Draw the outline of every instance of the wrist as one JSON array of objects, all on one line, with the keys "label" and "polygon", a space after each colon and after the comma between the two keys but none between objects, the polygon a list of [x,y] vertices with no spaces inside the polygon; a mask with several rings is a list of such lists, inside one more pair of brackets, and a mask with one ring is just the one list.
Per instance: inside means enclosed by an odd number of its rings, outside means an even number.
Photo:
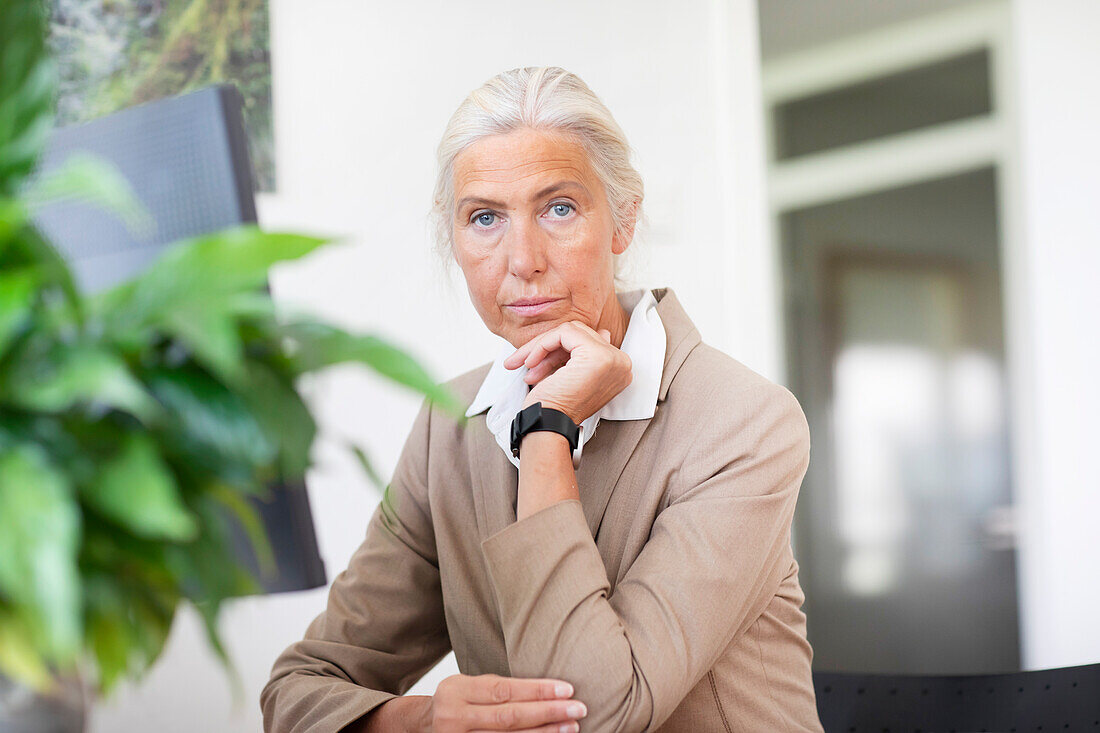
[{"label": "wrist", "polygon": [[547,453],[568,455],[571,464],[572,449],[568,439],[563,435],[553,431],[540,430],[527,433],[521,440],[520,444],[521,448],[520,457],[522,465],[524,457],[536,453],[543,456]]},{"label": "wrist", "polygon": [[366,733],[427,733],[430,729],[430,710],[431,696],[412,695],[393,697],[376,708],[364,718],[361,726],[350,730]]},{"label": "wrist", "polygon": [[516,510],[518,521],[562,500],[580,498],[575,471],[572,461],[572,451],[568,440],[560,434],[546,431],[537,431],[524,436],[521,451]]}]

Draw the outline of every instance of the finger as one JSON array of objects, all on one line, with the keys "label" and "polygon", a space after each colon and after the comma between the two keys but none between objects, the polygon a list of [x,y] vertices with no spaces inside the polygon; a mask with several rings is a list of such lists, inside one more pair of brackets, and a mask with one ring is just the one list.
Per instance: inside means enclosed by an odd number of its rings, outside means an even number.
[{"label": "finger", "polygon": [[588,713],[584,704],[576,700],[554,700],[552,701],[529,701],[490,705],[472,705],[467,707],[464,722],[472,728],[491,730],[506,730],[510,731],[534,728],[554,723],[560,724],[581,718]]},{"label": "finger", "polygon": [[511,369],[517,368],[524,363],[531,352],[546,336],[553,333],[566,324],[561,324],[555,328],[534,337],[520,347],[512,354],[505,359],[503,363],[506,368]]},{"label": "finger", "polygon": [[522,363],[529,368],[533,368],[543,360],[549,354],[559,350],[565,350],[562,344],[562,336],[557,328],[540,336],[537,342],[532,345]]},{"label": "finger", "polygon": [[[503,363],[506,368],[511,369],[517,368],[522,364],[532,368],[541,361],[547,354],[559,349],[571,352],[589,336],[597,340],[601,337],[583,321],[571,321],[562,324],[530,340],[505,359]],[[610,343],[608,336],[605,342]]]},{"label": "finger", "polygon": [[591,339],[599,339],[599,336],[586,325],[579,322],[567,322],[541,335],[529,351],[523,362],[528,368],[532,368],[542,360],[548,354],[560,349],[570,353],[579,346]]},{"label": "finger", "polygon": [[576,327],[581,331],[594,337],[598,337],[598,332],[582,320],[576,320],[569,322],[569,324]]},{"label": "finger", "polygon": [[609,330],[605,329],[600,329],[598,333],[602,336],[607,343],[611,343],[611,335]]},{"label": "finger", "polygon": [[523,364],[530,370],[534,369],[547,362],[553,363],[565,363],[570,357],[570,352],[562,348],[557,348],[546,351],[538,350],[530,353]]},{"label": "finger", "polygon": [[540,334],[531,339],[506,358],[503,363],[506,368],[513,369],[521,365],[529,352],[545,334]]},{"label": "finger", "polygon": [[525,381],[529,384],[535,384],[568,362],[570,353],[559,350],[549,355],[528,372],[525,376]]},{"label": "finger", "polygon": [[460,691],[467,702],[483,704],[501,703],[512,701],[550,700],[572,697],[574,691],[572,685],[566,681],[550,678],[517,678],[505,677],[493,674],[461,677]]},{"label": "finger", "polygon": [[[575,721],[565,723],[557,722],[534,728],[524,729],[515,733],[578,733],[579,729],[579,724]],[[469,733],[491,733],[486,730],[474,730]]]},{"label": "finger", "polygon": [[550,330],[533,337],[505,359],[503,363],[505,367],[511,369],[516,368],[525,362],[530,353],[547,337],[553,334],[568,324],[566,323],[557,326]]},{"label": "finger", "polygon": [[517,368],[522,364],[524,359],[532,344],[533,340],[520,347],[503,361],[503,365],[508,369],[513,369]]}]

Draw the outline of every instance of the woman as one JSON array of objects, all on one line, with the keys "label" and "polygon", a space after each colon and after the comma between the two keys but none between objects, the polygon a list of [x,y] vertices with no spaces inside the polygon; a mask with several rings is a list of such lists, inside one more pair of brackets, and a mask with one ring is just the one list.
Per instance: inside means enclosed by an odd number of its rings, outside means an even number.
[{"label": "woman", "polygon": [[[510,344],[495,360],[448,382],[469,405],[467,426],[426,402],[419,412],[384,499],[371,518],[365,540],[331,588],[327,610],[278,659],[261,697],[267,731],[578,731],[709,731],[818,730],[800,586],[788,536],[799,486],[808,464],[809,438],[805,416],[792,394],[704,343],[670,288],[615,292],[616,260],[630,245],[642,198],[642,181],[629,162],[630,149],[610,113],[578,77],[554,66],[506,71],[473,92],[454,113],[440,145],[435,207],[439,246],[461,266],[472,302],[487,327]],[[443,680],[433,696],[402,695],[452,647],[462,673]]]}]

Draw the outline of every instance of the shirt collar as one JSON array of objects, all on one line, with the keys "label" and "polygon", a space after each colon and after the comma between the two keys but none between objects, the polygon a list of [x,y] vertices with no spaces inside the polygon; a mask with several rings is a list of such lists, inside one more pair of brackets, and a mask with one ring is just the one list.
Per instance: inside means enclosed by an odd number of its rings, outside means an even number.
[{"label": "shirt collar", "polygon": [[[660,386],[666,347],[666,333],[656,307],[657,303],[650,289],[639,289],[617,293],[621,305],[631,311],[626,333],[620,347],[632,360],[632,382],[611,400],[596,414],[600,419],[629,420],[652,418],[655,412]],[[471,417],[497,405],[507,410],[493,410],[510,423],[527,396],[527,385],[523,380],[528,370],[525,365],[511,371],[503,366],[503,361],[517,349],[508,342],[504,340],[487,375],[466,414]],[[490,430],[497,431],[490,424]]]}]

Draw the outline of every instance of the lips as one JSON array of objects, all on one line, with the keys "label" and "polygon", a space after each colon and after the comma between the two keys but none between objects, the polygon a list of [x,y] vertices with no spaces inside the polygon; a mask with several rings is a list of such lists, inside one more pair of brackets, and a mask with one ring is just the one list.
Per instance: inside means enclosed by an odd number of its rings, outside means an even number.
[{"label": "lips", "polygon": [[531,297],[529,298],[522,298],[507,304],[511,306],[531,306],[540,304],[546,302],[551,302],[557,299],[554,298],[544,297]]},{"label": "lips", "polygon": [[517,300],[505,306],[514,313],[521,316],[532,316],[542,312],[549,308],[560,299],[532,297]]}]

